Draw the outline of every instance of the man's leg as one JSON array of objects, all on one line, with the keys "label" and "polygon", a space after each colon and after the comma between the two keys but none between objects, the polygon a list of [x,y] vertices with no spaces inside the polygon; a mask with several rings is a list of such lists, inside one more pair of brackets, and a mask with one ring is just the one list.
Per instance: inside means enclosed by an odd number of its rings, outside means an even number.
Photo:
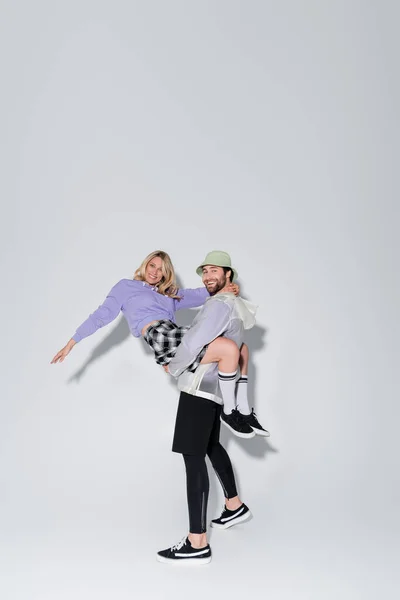
[{"label": "man's leg", "polygon": [[204,548],[207,544],[206,532],[207,528],[207,507],[209,491],[209,480],[207,468],[204,456],[183,454],[186,469],[187,485],[187,495],[189,518],[189,533],[188,538],[194,548]]},{"label": "man's leg", "polygon": [[246,520],[252,515],[247,506],[241,501],[238,495],[232,465],[229,456],[223,447],[219,442],[212,445],[208,450],[208,455],[222,487],[225,498],[225,507],[220,517],[211,521],[211,526],[223,529],[230,527]]},{"label": "man's leg", "polygon": [[[249,518],[251,514],[248,508],[240,499],[238,494],[232,464],[228,454],[219,441],[221,421],[217,419],[211,433],[209,443],[207,449],[207,454],[219,480],[222,487],[225,498],[225,508],[219,518],[212,520],[211,525],[218,528],[224,529],[232,526]],[[222,407],[218,407],[219,413]]]},{"label": "man's leg", "polygon": [[204,455],[197,455],[183,454],[186,469],[187,485],[187,494],[189,517],[189,526],[190,532],[177,544],[158,553],[157,557],[160,562],[171,562],[176,564],[180,561],[188,562],[194,564],[205,564],[211,561],[211,549],[207,541],[206,530],[206,522],[209,487],[209,479]]},{"label": "man's leg", "polygon": [[172,450],[183,455],[185,463],[187,476],[187,493],[189,513],[189,534],[179,543],[158,553],[157,557],[160,562],[177,562],[181,561],[194,564],[204,564],[211,561],[211,549],[207,542],[206,535],[206,517],[209,486],[208,474],[205,461],[205,457],[211,434],[219,422],[220,406],[210,400],[181,392],[177,413]]},{"label": "man's leg", "polygon": [[212,444],[208,449],[207,454],[216,473],[222,487],[226,502],[229,503],[229,508],[233,509],[238,507],[241,503],[237,493],[236,483],[231,462],[229,456],[219,441],[218,443]]}]

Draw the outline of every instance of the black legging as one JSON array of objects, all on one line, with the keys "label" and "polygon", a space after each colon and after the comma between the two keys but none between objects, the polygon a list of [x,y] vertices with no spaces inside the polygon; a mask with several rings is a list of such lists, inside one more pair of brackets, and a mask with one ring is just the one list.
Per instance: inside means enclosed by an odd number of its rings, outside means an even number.
[{"label": "black legging", "polygon": [[[189,513],[190,532],[199,534],[206,532],[207,507],[209,490],[209,479],[204,455],[192,455],[184,454],[183,457],[185,462],[187,478],[187,494]],[[223,489],[224,495],[227,499],[237,496],[237,492],[233,470],[231,462],[227,453],[223,447],[219,442],[208,448],[207,453]]]}]

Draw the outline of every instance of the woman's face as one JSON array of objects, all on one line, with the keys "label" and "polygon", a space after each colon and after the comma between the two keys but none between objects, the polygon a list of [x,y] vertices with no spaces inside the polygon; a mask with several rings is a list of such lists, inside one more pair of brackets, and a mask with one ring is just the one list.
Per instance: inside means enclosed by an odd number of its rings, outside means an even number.
[{"label": "woman's face", "polygon": [[145,272],[145,279],[146,283],[151,284],[149,285],[156,286],[160,282],[163,276],[162,271],[163,260],[157,256],[152,259],[148,262]]}]

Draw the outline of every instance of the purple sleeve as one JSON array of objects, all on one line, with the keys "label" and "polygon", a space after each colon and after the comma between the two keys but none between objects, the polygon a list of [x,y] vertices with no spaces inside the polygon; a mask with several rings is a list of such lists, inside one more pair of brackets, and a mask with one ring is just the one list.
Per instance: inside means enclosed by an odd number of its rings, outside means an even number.
[{"label": "purple sleeve", "polygon": [[193,289],[179,289],[177,293],[182,299],[180,300],[174,300],[174,310],[177,311],[177,310],[202,306],[206,300],[209,296],[208,290],[204,287]]},{"label": "purple sleeve", "polygon": [[123,280],[115,285],[110,291],[105,300],[77,329],[75,334],[73,335],[73,339],[78,342],[94,333],[99,329],[113,321],[119,314],[123,304],[124,290]]}]

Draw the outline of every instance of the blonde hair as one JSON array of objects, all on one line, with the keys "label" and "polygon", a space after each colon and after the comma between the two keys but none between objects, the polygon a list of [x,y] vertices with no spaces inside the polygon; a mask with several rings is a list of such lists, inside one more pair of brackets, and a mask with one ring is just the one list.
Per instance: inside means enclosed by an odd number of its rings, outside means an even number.
[{"label": "blonde hair", "polygon": [[135,272],[133,278],[135,280],[145,281],[145,274],[147,266],[156,256],[162,259],[162,278],[157,287],[158,293],[168,296],[172,298],[180,299],[181,298],[177,295],[178,289],[176,282],[175,271],[171,260],[169,256],[165,251],[157,250],[149,254],[143,261],[139,267]]}]

